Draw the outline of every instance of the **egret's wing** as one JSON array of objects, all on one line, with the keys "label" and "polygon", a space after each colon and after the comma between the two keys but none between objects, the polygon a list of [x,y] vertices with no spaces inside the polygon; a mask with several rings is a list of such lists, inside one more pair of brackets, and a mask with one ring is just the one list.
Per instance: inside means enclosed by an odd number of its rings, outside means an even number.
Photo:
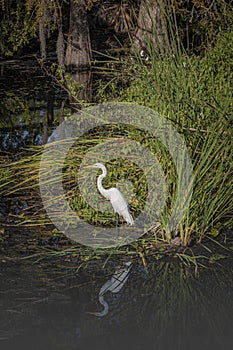
[{"label": "egret's wing", "polygon": [[114,188],[113,188],[108,191],[112,191],[110,193],[110,200],[115,212],[117,213],[124,218],[124,219],[129,225],[133,225],[134,223],[133,217],[130,215],[128,204],[124,196],[118,189]]},{"label": "egret's wing", "polygon": [[115,271],[115,272],[111,279],[110,279],[104,284],[100,290],[99,296],[100,295],[102,295],[108,291],[111,291],[112,293],[116,293],[120,291],[126,282],[129,276],[129,272],[132,266],[132,263],[130,262],[124,265],[126,266]]},{"label": "egret's wing", "polygon": [[123,194],[116,188],[112,188],[110,189],[109,190],[109,198],[114,209],[114,211],[119,213],[121,210],[128,209],[128,204]]}]

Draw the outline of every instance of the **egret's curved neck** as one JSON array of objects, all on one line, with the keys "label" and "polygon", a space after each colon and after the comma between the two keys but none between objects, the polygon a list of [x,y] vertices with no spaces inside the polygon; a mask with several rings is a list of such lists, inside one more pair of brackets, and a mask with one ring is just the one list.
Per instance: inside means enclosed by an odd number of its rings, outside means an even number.
[{"label": "egret's curved neck", "polygon": [[103,311],[99,312],[98,315],[99,316],[104,316],[108,313],[109,309],[109,307],[108,303],[104,300],[103,296],[100,295],[99,297],[99,301],[104,307]]},{"label": "egret's curved neck", "polygon": [[102,182],[103,178],[105,178],[107,174],[107,171],[104,165],[100,168],[102,169],[102,173],[98,178],[97,182],[97,186],[99,190],[99,191],[104,197],[108,199],[108,191],[103,187]]}]

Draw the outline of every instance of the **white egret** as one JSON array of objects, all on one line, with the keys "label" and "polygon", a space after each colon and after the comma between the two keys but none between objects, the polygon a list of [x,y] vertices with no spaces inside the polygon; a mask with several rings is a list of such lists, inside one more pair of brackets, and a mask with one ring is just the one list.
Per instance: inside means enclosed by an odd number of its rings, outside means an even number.
[{"label": "white egret", "polygon": [[101,163],[97,163],[92,166],[92,167],[96,168],[100,168],[102,170],[102,174],[98,176],[97,182],[97,186],[99,191],[106,199],[110,201],[115,213],[116,213],[117,217],[117,227],[118,225],[118,215],[123,217],[125,221],[126,221],[128,225],[133,225],[134,223],[133,217],[131,215],[129,211],[128,203],[123,195],[118,189],[113,187],[109,189],[105,189],[102,184],[102,180],[106,177],[107,173],[106,167]]},{"label": "white egret", "polygon": [[100,312],[88,312],[86,313],[101,317],[105,316],[108,312],[109,310],[109,306],[107,302],[106,302],[103,295],[109,291],[113,293],[118,293],[123,287],[127,280],[129,276],[130,269],[132,268],[132,262],[130,261],[124,264],[125,266],[116,270],[114,274],[101,288],[99,294],[99,301],[104,307],[104,309]]}]

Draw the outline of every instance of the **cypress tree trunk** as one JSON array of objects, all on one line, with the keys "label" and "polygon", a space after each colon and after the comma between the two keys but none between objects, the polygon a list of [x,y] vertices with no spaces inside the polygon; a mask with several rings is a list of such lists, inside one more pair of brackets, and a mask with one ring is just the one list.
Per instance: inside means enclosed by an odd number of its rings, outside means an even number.
[{"label": "cypress tree trunk", "polygon": [[135,33],[134,48],[138,49],[139,51],[144,50],[148,50],[150,46],[158,52],[163,53],[166,51],[168,42],[167,39],[167,34],[165,18],[164,13],[164,0],[141,0],[138,19],[138,25]]},{"label": "cypress tree trunk", "polygon": [[91,48],[90,39],[89,26],[87,18],[87,11],[84,5],[84,0],[79,0],[78,2],[74,2],[74,0],[70,0],[70,25],[68,37],[68,42],[66,51],[65,64],[69,71],[76,70],[86,70],[90,69],[91,63]]}]

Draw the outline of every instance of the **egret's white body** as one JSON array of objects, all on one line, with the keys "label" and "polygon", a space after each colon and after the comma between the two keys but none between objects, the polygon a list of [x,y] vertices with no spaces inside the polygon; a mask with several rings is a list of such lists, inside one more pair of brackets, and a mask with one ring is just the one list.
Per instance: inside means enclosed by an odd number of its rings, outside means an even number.
[{"label": "egret's white body", "polygon": [[98,177],[97,184],[98,189],[101,194],[108,200],[110,201],[114,210],[114,212],[123,217],[127,224],[132,225],[134,224],[134,220],[129,211],[128,204],[125,198],[121,192],[116,188],[104,189],[102,182],[103,178],[106,177],[107,173],[106,167],[101,163],[97,163],[92,167],[99,168],[102,170],[102,174]]}]

